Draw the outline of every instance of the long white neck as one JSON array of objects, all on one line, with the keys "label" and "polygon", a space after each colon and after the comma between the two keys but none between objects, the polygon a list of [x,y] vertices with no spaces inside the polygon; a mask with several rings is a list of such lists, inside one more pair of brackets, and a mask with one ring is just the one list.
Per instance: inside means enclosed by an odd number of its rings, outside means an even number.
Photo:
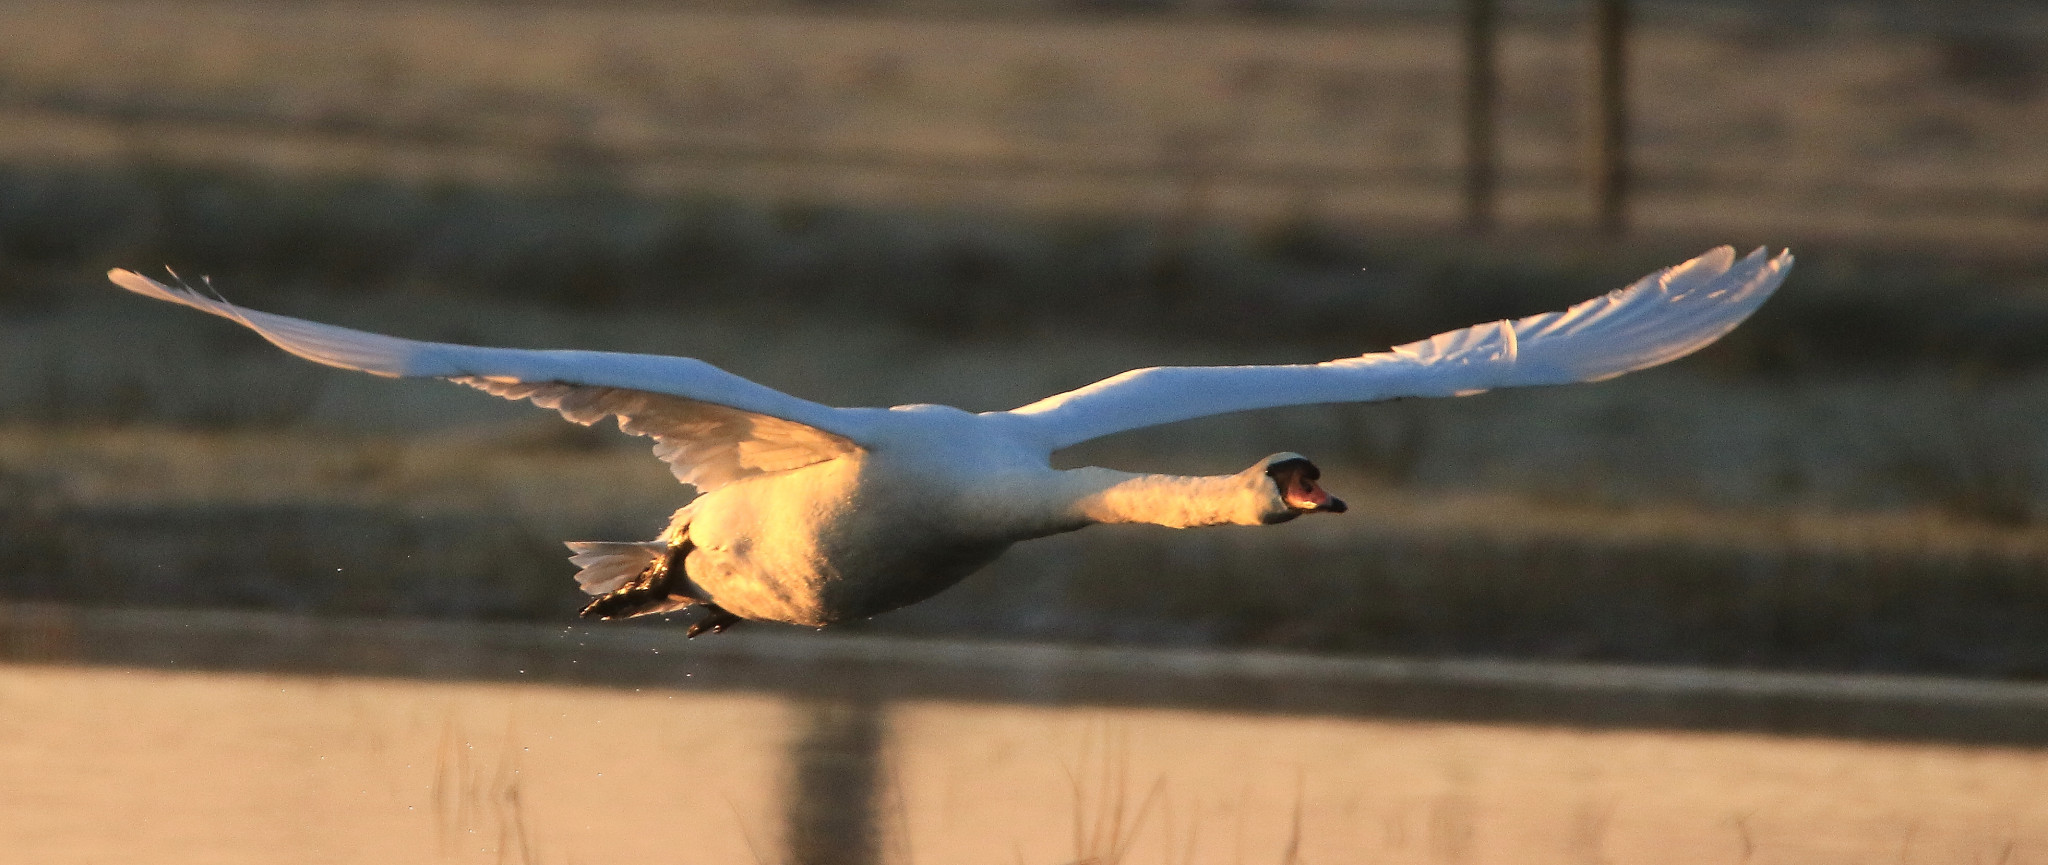
[{"label": "long white neck", "polygon": [[1146,523],[1177,528],[1214,525],[1262,525],[1275,521],[1275,517],[1286,512],[1271,482],[1250,472],[1218,476],[1181,476],[1131,473],[1090,466],[1060,473],[1069,517],[1085,523]]}]

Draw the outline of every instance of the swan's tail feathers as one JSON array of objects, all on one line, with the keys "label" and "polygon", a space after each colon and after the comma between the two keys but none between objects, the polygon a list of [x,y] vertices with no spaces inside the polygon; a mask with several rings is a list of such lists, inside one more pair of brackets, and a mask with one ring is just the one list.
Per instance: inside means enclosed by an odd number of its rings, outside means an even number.
[{"label": "swan's tail feathers", "polygon": [[647,542],[569,542],[565,544],[572,552],[570,562],[580,568],[575,577],[582,590],[589,595],[606,595],[624,587],[670,553],[670,545],[664,541]]}]

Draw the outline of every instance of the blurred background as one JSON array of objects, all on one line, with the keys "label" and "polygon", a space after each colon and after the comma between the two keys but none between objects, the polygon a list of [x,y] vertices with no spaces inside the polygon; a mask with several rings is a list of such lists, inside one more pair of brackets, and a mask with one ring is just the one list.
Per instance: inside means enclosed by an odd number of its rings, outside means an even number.
[{"label": "blurred background", "polygon": [[[127,296],[103,280],[110,266],[209,278],[227,298],[262,309],[417,338],[495,345],[682,353],[821,403],[1009,408],[1137,366],[1313,361],[1371,351],[1476,322],[1558,309],[1720,244],[1794,248],[1800,263],[1779,296],[1723,342],[1674,365],[1595,385],[1213,418],[1085,444],[1061,461],[1180,473],[1232,471],[1279,449],[1309,454],[1353,512],[1264,531],[1103,529],[1028,544],[934,601],[842,629],[852,636],[1292,652],[1468,662],[1585,662],[2032,681],[2048,675],[2048,7],[2014,0],[1018,0],[475,0],[5,0],[0,28],[0,593],[15,610],[15,654],[45,652],[95,609],[196,609],[366,620],[569,624],[579,603],[561,540],[650,538],[687,496],[639,440],[437,382],[396,382],[314,367],[226,323]],[[1483,801],[1435,798],[1406,836],[1417,861],[1493,861],[1469,836]],[[2041,814],[2016,805],[2024,831],[1958,830],[1984,862],[2048,855]],[[827,750],[886,740],[873,711],[833,704],[807,711]],[[1570,862],[1617,822],[1611,790],[1549,824]],[[1704,858],[1751,861],[1754,826],[1735,807],[1708,820],[1732,847]],[[885,836],[857,827],[834,855],[879,862]],[[498,786],[495,856],[556,861],[514,844]],[[2007,735],[2046,741],[2036,709]],[[819,862],[792,828],[786,858]],[[1074,721],[1093,750],[1115,737]]]}]

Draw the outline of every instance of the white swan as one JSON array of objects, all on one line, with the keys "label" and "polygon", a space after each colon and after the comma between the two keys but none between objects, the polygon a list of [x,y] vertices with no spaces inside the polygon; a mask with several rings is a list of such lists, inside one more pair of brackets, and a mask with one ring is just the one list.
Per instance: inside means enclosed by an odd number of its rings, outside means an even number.
[{"label": "white swan", "polygon": [[1231,476],[1195,477],[1135,474],[1097,467],[1054,471],[1048,457],[1061,448],[1122,431],[1216,414],[1289,405],[1472,394],[1494,388],[1600,380],[1679,358],[1716,340],[1753,312],[1783,280],[1794,259],[1757,250],[1741,260],[1723,247],[1567,310],[1469,327],[1381,352],[1310,365],[1151,368],[1135,370],[1015,409],[977,414],[939,405],[840,409],[798,399],[691,358],[601,352],[516,350],[413,341],[258,312],[117,269],[108,276],[126,290],[233,319],[290,353],[324,364],[390,377],[442,377],[512,399],[530,399],[584,425],[614,415],[623,431],[655,439],[654,453],[698,492],[656,541],[570,543],[580,585],[595,598],[582,614],[607,619],[704,606],[710,614],[691,627],[691,636],[748,618],[817,626],[869,616],[919,601],[956,583],[1016,542],[1104,523],[1150,523],[1174,527],[1274,524],[1308,513],[1344,511],[1344,505],[1317,486],[1318,469],[1295,453],[1274,454]]}]

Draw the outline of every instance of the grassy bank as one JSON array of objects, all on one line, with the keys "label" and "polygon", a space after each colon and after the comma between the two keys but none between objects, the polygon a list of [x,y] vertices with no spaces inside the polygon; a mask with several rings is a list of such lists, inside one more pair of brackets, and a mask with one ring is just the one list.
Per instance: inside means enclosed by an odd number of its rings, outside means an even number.
[{"label": "grassy bank", "polygon": [[[748,199],[1084,212],[1252,221],[1299,213],[1336,223],[1450,229],[1459,223],[1460,26],[1455,4],[1054,1],[1024,15],[1021,4],[958,3],[606,3],[162,2],[158,0],[22,0],[0,7],[0,158],[10,162],[163,162],[276,171],[479,181],[590,179],[672,191],[711,190]],[[1692,244],[1860,238],[1865,243],[2037,250],[2048,235],[2046,17],[2017,3],[1901,10],[1894,4],[1642,3],[1631,54],[1633,218],[1639,230]],[[1500,118],[1501,222],[1512,229],[1579,231],[1589,225],[1582,185],[1587,59],[1574,3],[1536,3],[1502,9]],[[1090,15],[1085,11],[1199,10],[1212,14]]]}]

